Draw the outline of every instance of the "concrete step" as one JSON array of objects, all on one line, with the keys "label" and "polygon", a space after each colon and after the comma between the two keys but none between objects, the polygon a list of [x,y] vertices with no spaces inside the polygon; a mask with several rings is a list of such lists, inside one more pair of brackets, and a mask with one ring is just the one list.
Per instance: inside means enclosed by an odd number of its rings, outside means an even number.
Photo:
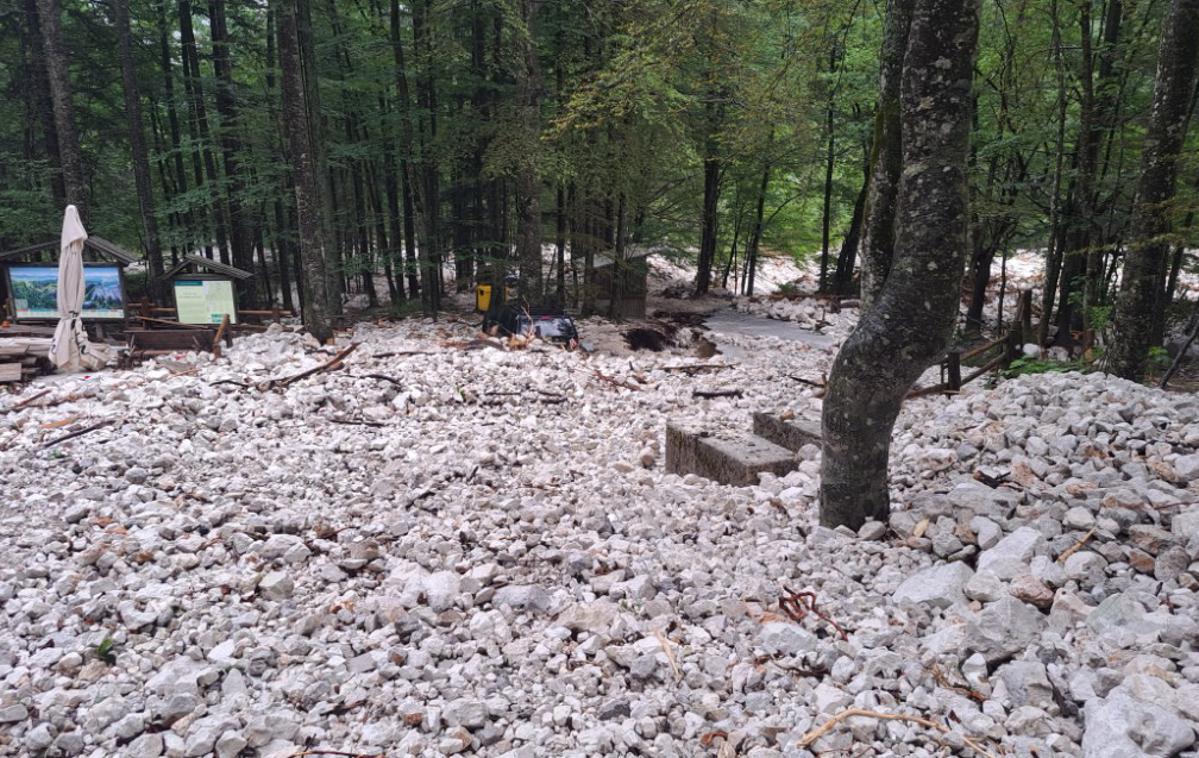
[{"label": "concrete step", "polygon": [[784,419],[775,414],[756,412],[753,416],[753,433],[791,451],[797,452],[806,445],[812,444],[820,447],[822,434],[820,422],[802,419]]},{"label": "concrete step", "polygon": [[667,424],[665,465],[667,472],[681,475],[694,474],[728,485],[743,486],[757,483],[759,474],[765,472],[781,477],[797,468],[798,462],[793,452],[755,435],[728,433],[714,434],[695,422],[673,421]]}]

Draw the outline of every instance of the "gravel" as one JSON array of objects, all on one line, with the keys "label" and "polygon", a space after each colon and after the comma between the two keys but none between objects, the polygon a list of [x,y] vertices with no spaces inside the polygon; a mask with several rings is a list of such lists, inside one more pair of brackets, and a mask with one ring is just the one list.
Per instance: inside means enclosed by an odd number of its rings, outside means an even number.
[{"label": "gravel", "polygon": [[[748,429],[753,410],[819,418],[815,389],[780,377],[826,372],[832,350],[747,337],[734,367],[691,374],[664,368],[698,362],[680,350],[627,356],[461,347],[473,334],[456,323],[359,326],[347,365],[269,392],[253,385],[319,365],[332,353],[283,328],[240,339],[221,361],[193,354],[131,370],[60,379],[30,408],[0,413],[0,609],[0,755],[287,756],[306,748],[395,755],[713,755],[724,743],[739,756],[805,755],[849,748],[861,755],[946,756],[971,744],[1016,755],[1174,755],[1196,749],[1199,691],[1199,526],[1193,470],[1199,435],[1196,400],[1097,375],[1047,374],[908,403],[897,424],[892,453],[893,516],[858,533],[817,525],[818,453],[804,453],[798,471],[739,489],[662,472],[664,419],[689,413],[716,428]],[[847,706],[915,716],[947,725],[948,735],[905,721],[852,717],[805,747],[804,735]],[[52,448],[40,445],[66,430],[107,418],[113,424]],[[818,605],[795,618],[778,601],[794,592],[812,592]],[[696,388],[744,388],[746,397],[695,401]]]}]

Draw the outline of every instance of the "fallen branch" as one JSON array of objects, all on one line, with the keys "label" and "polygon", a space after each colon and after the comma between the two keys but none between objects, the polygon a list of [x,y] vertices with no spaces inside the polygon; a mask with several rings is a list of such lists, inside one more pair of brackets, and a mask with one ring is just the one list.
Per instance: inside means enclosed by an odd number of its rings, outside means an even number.
[{"label": "fallen branch", "polygon": [[106,419],[83,429],[74,431],[53,439],[41,445],[43,449],[49,448],[72,439],[82,436],[98,429],[111,425],[115,421],[112,419]]},{"label": "fallen branch", "polygon": [[1006,472],[996,476],[992,476],[981,470],[976,470],[973,474],[973,478],[993,489],[995,489],[1007,482],[1011,472]]},{"label": "fallen branch", "polygon": [[234,380],[219,380],[217,381],[211,382],[209,386],[230,385],[236,386],[245,389],[249,389],[253,387],[253,385],[248,384]]},{"label": "fallen branch", "polygon": [[770,656],[761,656],[754,659],[754,663],[760,665],[767,663],[772,664],[782,670],[803,678],[820,678],[828,675],[829,671],[827,667],[817,664],[811,668],[807,668],[800,666],[788,666],[781,663]]},{"label": "fallen branch", "polygon": [[639,387],[606,375],[601,372],[597,369],[593,369],[592,373],[594,377],[614,386],[636,391],[640,391]]},{"label": "fallen branch", "polygon": [[272,389],[276,387],[285,387],[319,373],[336,368],[357,348],[360,343],[354,342],[339,352],[331,359],[325,363],[295,375],[278,379],[269,380],[266,384],[268,389]]},{"label": "fallen branch", "polygon": [[388,425],[383,423],[357,419],[348,419],[330,418],[329,421],[336,424],[373,427],[384,427]]},{"label": "fallen branch", "polygon": [[939,686],[953,691],[977,702],[982,703],[986,701],[987,697],[981,693],[967,686],[955,684],[949,680],[942,668],[938,664],[933,664],[927,667],[934,680]]},{"label": "fallen branch", "polygon": [[676,680],[682,680],[682,673],[673,650],[673,645],[661,629],[655,629],[654,634],[658,641],[674,673]]},{"label": "fallen branch", "polygon": [[309,756],[341,756],[347,758],[386,758],[384,754],[366,754],[332,750],[321,750],[308,750],[294,753],[288,756],[288,758],[303,758]]},{"label": "fallen branch", "polygon": [[723,398],[727,397],[734,398],[741,398],[744,394],[742,390],[694,390],[692,396],[695,398]]},{"label": "fallen branch", "polygon": [[377,353],[367,356],[372,359],[379,359],[391,357],[396,357],[420,355],[430,355],[437,354],[433,351],[413,350],[407,351],[397,351]]},{"label": "fallen branch", "polygon": [[667,371],[678,371],[691,374],[708,371],[716,371],[731,368],[735,368],[737,364],[687,364],[683,365],[667,366],[660,367],[660,370]]},{"label": "fallen branch", "polygon": [[374,373],[368,374],[358,375],[351,378],[374,379],[389,382],[398,387],[403,387],[404,383],[400,380],[396,378],[382,374]]},{"label": "fallen branch", "polygon": [[46,389],[22,401],[17,403],[6,410],[5,413],[21,410],[27,407],[35,401],[45,396],[50,393],[50,389]]},{"label": "fallen branch", "polygon": [[[925,718],[903,714],[890,714],[858,708],[849,708],[833,716],[821,726],[806,733],[798,743],[799,747],[808,748],[817,740],[829,732],[839,723],[853,717],[863,717],[912,723],[930,728],[942,734],[950,734],[951,730],[945,725]],[[974,739],[959,733],[960,740],[974,751],[985,758],[995,758],[995,756]]]},{"label": "fallen branch", "polygon": [[847,631],[818,608],[815,593],[807,591],[801,592],[796,592],[788,588],[784,588],[790,595],[778,598],[779,608],[797,623],[802,622],[808,613],[812,613],[835,629],[843,640],[848,640],[848,635]]},{"label": "fallen branch", "polygon": [[823,390],[826,386],[824,383],[818,382],[794,375],[788,375],[789,378],[802,384]]},{"label": "fallen branch", "polygon": [[1096,527],[1092,527],[1075,543],[1065,550],[1058,556],[1057,561],[1063,563],[1070,557],[1081,549],[1094,535],[1096,531]]}]

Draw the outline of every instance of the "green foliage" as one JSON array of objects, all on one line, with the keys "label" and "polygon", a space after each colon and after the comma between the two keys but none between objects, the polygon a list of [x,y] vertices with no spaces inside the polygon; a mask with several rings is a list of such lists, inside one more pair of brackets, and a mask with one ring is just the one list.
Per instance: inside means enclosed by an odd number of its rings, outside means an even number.
[{"label": "green foliage", "polygon": [[110,666],[116,664],[116,643],[111,637],[107,636],[91,650],[94,657],[99,660]]},{"label": "green foliage", "polygon": [[[623,198],[629,235],[634,241],[690,255],[699,242],[705,156],[720,164],[716,267],[743,261],[756,217],[763,170],[770,170],[763,202],[762,249],[807,259],[821,250],[826,154],[831,123],[830,252],[835,255],[866,177],[878,84],[879,52],[887,4],[812,0],[627,0],[613,4],[543,0],[531,25],[515,0],[416,0],[399,4],[398,28],[405,64],[396,66],[388,3],[308,2],[315,68],[310,77],[321,108],[312,117],[325,182],[329,244],[351,280],[381,271],[383,257],[397,250],[388,184],[407,165],[418,211],[433,202],[441,225],[436,247],[479,255],[509,252],[517,210],[513,178],[530,166],[541,173],[543,239],[554,238],[557,189],[573,187],[572,221],[608,222]],[[268,59],[268,3],[227,3],[237,119],[224,124],[215,108],[216,81],[206,3],[192,4],[208,132],[202,135],[182,73],[177,3],[130,0],[136,73],[143,100],[160,234],[169,255],[216,249],[219,226],[229,224],[229,198],[239,201],[268,249],[296,241],[291,162],[283,149],[278,64]],[[1044,0],[984,1],[974,90],[977,106],[969,171],[973,239],[1002,250],[1045,246],[1051,211],[1076,181],[1081,98],[1082,4]],[[130,169],[130,150],[112,11],[106,3],[63,0],[63,22],[86,172],[92,194],[91,231],[137,251],[144,233]],[[23,2],[0,9],[0,250],[55,237],[62,209],[50,185],[56,174]],[[1163,3],[1127,3],[1116,65],[1118,114],[1101,149],[1095,218],[1064,220],[1069,229],[1126,230],[1152,84]],[[1199,226],[1181,223],[1199,204],[1199,130],[1191,129],[1179,174],[1173,242],[1194,246]],[[537,55],[540,131],[528,129],[528,113],[518,97],[528,43]],[[1064,123],[1058,124],[1059,73],[1054,51],[1054,12],[1061,37]],[[225,138],[236,137],[237,182],[225,172]],[[1106,326],[1112,316],[1105,306],[1088,311],[1089,323]],[[1058,198],[1052,178],[1060,156],[1064,168]],[[159,44],[165,36],[170,71],[162,70]],[[437,178],[431,191],[419,175],[426,165]],[[1092,20],[1092,44],[1100,41],[1098,14]],[[417,15],[424,19],[428,35],[418,40]],[[405,109],[398,89],[401,77],[409,93]]]},{"label": "green foliage", "polygon": [[1171,358],[1167,350],[1161,346],[1152,346],[1149,350],[1148,358],[1150,366],[1156,369],[1167,369],[1171,362]]},{"label": "green foliage", "polygon": [[1078,362],[1049,361],[1031,357],[1023,357],[1012,361],[1005,373],[1009,378],[1018,376],[1049,373],[1061,373],[1087,370],[1086,366]]}]

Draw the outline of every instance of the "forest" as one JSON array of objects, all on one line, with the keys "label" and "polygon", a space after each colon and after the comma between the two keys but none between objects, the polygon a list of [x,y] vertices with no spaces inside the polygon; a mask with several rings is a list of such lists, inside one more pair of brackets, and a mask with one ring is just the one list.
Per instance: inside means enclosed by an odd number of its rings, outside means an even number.
[{"label": "forest", "polygon": [[0,260],[28,315],[0,321],[0,755],[260,758],[421,756],[1026,757],[1136,758],[1193,755],[1199,739],[1199,372],[1191,347],[1199,332],[1198,0],[0,0]]},{"label": "forest", "polygon": [[[520,264],[527,284],[587,311],[589,266],[599,252],[620,257],[632,245],[652,246],[694,261],[696,293],[718,286],[752,294],[759,249],[818,262],[821,291],[853,294],[871,255],[861,253],[869,184],[892,136],[878,81],[887,2],[644,0],[617,4],[537,0],[208,2],[7,0],[0,7],[0,81],[7,96],[0,112],[0,248],[44,238],[64,201],[74,201],[103,234],[145,252],[150,275],[195,250],[258,274],[239,292],[242,303],[291,306],[311,288],[335,315],[347,294],[365,293],[371,304],[435,309],[445,287],[468,288],[478,275]],[[972,92],[969,166],[970,238],[964,290],[967,329],[981,330],[985,288],[1016,250],[1041,250],[1047,275],[1038,297],[1040,342],[1070,346],[1086,329],[1103,332],[1112,321],[1121,272],[1139,241],[1133,203],[1151,139],[1149,116],[1168,1],[1161,0],[988,0],[982,4]],[[1177,190],[1160,202],[1164,258],[1153,272],[1150,343],[1160,345],[1193,232],[1198,169],[1192,133],[1176,158]],[[1180,114],[1194,110],[1194,86],[1179,82],[1183,103]],[[313,265],[305,264],[304,248],[320,248]],[[543,245],[555,254],[534,268]]]}]

